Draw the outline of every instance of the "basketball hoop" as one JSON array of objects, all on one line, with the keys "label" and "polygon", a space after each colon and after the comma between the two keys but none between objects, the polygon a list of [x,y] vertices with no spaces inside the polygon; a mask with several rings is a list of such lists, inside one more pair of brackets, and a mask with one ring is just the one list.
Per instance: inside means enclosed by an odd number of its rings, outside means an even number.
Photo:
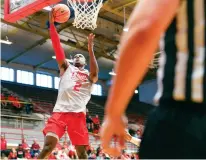
[{"label": "basketball hoop", "polygon": [[75,18],[74,19],[73,26],[75,26],[76,28],[87,29],[91,29],[93,30],[98,27],[97,26],[96,22],[98,17],[98,14],[102,5],[103,0],[68,0],[68,5],[74,9]]}]

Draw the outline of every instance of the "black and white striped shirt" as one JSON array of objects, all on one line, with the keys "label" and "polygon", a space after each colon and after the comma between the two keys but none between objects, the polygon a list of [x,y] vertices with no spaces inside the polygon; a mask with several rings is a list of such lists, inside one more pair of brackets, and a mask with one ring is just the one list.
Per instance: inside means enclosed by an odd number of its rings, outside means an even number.
[{"label": "black and white striped shirt", "polygon": [[206,104],[206,52],[205,48],[206,44],[206,29],[205,25],[206,21],[206,0],[182,0],[178,9],[177,13],[169,27],[163,36],[161,42],[161,46],[164,52],[161,56],[160,63],[160,67],[158,71],[158,91],[155,97],[156,102],[163,100],[170,100],[191,102],[200,103]]}]

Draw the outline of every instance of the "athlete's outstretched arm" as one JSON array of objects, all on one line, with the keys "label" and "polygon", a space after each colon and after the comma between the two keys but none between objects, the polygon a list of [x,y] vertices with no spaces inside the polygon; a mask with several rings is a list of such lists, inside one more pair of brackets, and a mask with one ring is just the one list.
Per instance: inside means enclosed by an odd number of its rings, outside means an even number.
[{"label": "athlete's outstretched arm", "polygon": [[55,27],[54,23],[53,10],[52,10],[49,15],[50,25],[50,35],[53,47],[56,57],[57,62],[60,70],[63,68],[64,69],[66,69],[68,64],[65,60],[65,54],[63,49],[60,43],[59,35],[58,34]]},{"label": "athlete's outstretched arm", "polygon": [[129,31],[123,34],[121,40],[119,52],[120,52],[120,56],[117,62],[115,69],[117,76],[114,77],[113,82],[114,82],[111,88],[106,105],[106,111],[105,124],[102,128],[101,135],[103,148],[108,151],[118,155],[120,152],[120,148],[111,148],[109,144],[112,137],[115,134],[119,136],[119,140],[120,146],[124,146],[124,123],[121,117],[123,114],[128,104],[131,97],[134,93],[135,88],[139,85],[148,69],[149,64],[153,57],[153,53],[156,51],[161,34],[165,31],[168,26],[175,15],[179,4],[179,0],[140,0],[138,5],[135,8],[128,22]]},{"label": "athlete's outstretched arm", "polygon": [[93,47],[94,43],[93,45],[94,42],[93,42],[95,35],[91,33],[88,37],[88,48],[90,59],[90,73],[89,77],[90,75],[90,80],[94,83],[96,83],[98,79],[98,74],[99,70],[97,62],[94,54]]}]

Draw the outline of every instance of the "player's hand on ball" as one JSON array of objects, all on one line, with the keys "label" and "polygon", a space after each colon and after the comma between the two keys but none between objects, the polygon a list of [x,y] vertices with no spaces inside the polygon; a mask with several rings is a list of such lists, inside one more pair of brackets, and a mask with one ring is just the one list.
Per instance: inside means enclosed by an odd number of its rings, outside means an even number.
[{"label": "player's hand on ball", "polygon": [[54,23],[54,17],[53,13],[54,9],[52,9],[49,13],[49,21],[50,23]]},{"label": "player's hand on ball", "polygon": [[92,33],[90,33],[88,37],[88,48],[89,50],[93,50],[94,41],[95,35]]},{"label": "player's hand on ball", "polygon": [[[101,140],[102,144],[103,152],[104,152],[112,156],[117,157],[121,155],[121,150],[125,148],[125,123],[126,123],[124,119],[121,117],[118,118],[116,117],[113,118],[109,116],[106,116],[102,125],[100,133]],[[117,143],[114,147],[110,146],[110,143],[114,137],[115,135],[117,138],[116,144]]]}]

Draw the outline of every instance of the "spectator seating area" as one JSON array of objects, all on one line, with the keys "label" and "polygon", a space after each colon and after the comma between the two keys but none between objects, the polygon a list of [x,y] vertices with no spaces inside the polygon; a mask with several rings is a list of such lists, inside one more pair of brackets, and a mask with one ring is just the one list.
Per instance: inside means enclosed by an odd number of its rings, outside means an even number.
[{"label": "spectator seating area", "polygon": [[[20,84],[13,83],[9,82],[2,82],[1,85],[2,92],[1,99],[1,103],[4,103],[2,110],[8,117],[3,117],[3,113],[1,116],[5,119],[5,123],[10,121],[8,115],[13,116],[16,114],[20,116],[25,118],[25,125],[21,126],[17,121],[17,125],[13,128],[19,128],[17,127],[22,128],[35,129],[35,122],[38,130],[34,132],[42,135],[40,136],[36,135],[40,141],[41,147],[43,143],[43,136],[38,126],[42,126],[43,129],[44,123],[41,125],[36,119],[40,118],[34,116],[36,115],[31,113],[47,114],[47,115],[51,114],[57,97],[57,90],[39,87]],[[99,143],[98,134],[100,127],[104,114],[104,106],[106,101],[106,97],[92,96],[92,97],[87,106],[87,117],[86,115],[87,126],[90,133],[90,140],[92,144],[88,150],[91,159],[99,158],[98,156],[106,158],[106,155],[100,152],[96,149]],[[131,125],[129,125],[129,132],[132,136],[141,137],[142,133],[144,129],[144,121],[145,123],[147,113],[154,107],[137,101],[136,97],[134,97],[128,108],[127,113],[128,118]],[[65,151],[67,156],[74,156],[74,154],[71,154],[69,149],[63,150],[61,146],[60,149],[54,151],[53,155],[54,157],[61,152],[61,155]],[[31,137],[35,138],[35,136],[31,136],[28,130],[22,130],[18,132],[19,137],[18,142],[22,135],[30,137],[29,141],[32,142]],[[127,153],[123,153],[123,156],[132,158],[137,157],[132,155],[127,155]],[[27,104],[30,104],[30,113],[26,110]],[[3,132],[7,134],[7,138],[11,138],[13,136],[5,131]],[[129,144],[127,145],[135,150],[138,148]],[[132,113],[134,113],[141,113],[138,115]],[[43,122],[43,118],[39,120]],[[30,127],[29,124],[33,124]],[[32,154],[31,156],[35,158]],[[63,144],[63,141],[60,142]],[[10,112],[14,109],[14,111]],[[18,145],[17,151],[19,147]]]},{"label": "spectator seating area", "polygon": [[[19,103],[21,107],[26,106],[26,103],[31,103],[32,105],[31,109],[33,113],[37,113],[44,114],[42,113],[51,114],[57,97],[57,90],[39,87],[35,86],[31,86],[27,85],[14,83],[10,82],[2,82],[2,89],[4,96],[3,94],[3,99],[8,99],[11,94],[15,96],[17,102],[13,103],[14,108],[18,108],[14,106]],[[98,133],[98,129],[104,115],[104,106],[106,101],[106,97],[101,96],[92,96],[92,97],[87,106],[88,111],[87,112],[87,116],[88,128],[92,133],[95,129],[95,133]],[[127,112],[129,118],[129,122],[134,123],[138,123],[139,125],[139,119],[136,117],[142,117],[143,114],[144,116],[144,120],[149,110],[150,110],[154,107],[152,106],[144,103],[138,102],[137,101],[136,97],[133,97],[133,99],[129,105]],[[96,115],[98,115],[99,122],[98,123],[100,124],[94,124],[92,119],[96,117]],[[133,116],[132,117],[130,113],[141,113],[138,116],[133,114]],[[21,111],[27,110],[25,109],[21,109]],[[144,121],[140,123],[143,125]],[[91,116],[90,118],[88,117]]]},{"label": "spectator seating area", "polygon": [[[57,90],[45,89],[44,88],[31,86],[18,84],[6,82],[5,83],[3,82],[1,88],[2,86],[2,90],[4,90],[2,94],[3,95],[3,99],[2,100],[6,100],[6,102],[2,101],[2,103],[6,103],[5,108],[8,108],[3,110],[4,113],[11,113],[10,110],[16,107],[7,105],[10,104],[10,101],[7,96],[11,94],[18,98],[18,103],[21,104],[21,113],[19,109],[15,112],[21,115],[26,112],[26,108],[24,106],[28,105],[27,104],[27,103],[32,104],[32,112],[37,113],[43,114],[43,113],[47,114],[51,114],[56,100],[57,94]],[[104,109],[103,106],[97,104],[91,101],[90,100],[87,107],[89,112],[86,112],[95,119],[96,115],[99,115],[98,118],[99,119],[98,124],[92,122],[90,129],[91,133],[95,128],[95,133],[98,133],[100,122],[103,118]],[[29,114],[32,115],[34,114]]]},{"label": "spectator seating area", "polygon": [[34,105],[32,101],[23,97],[12,91],[7,89],[2,86],[1,87],[1,117],[5,117],[10,118],[8,117],[13,117],[17,116],[26,117],[30,119],[39,119],[39,117],[34,114],[32,114],[33,112],[33,107],[35,106],[35,108],[43,111],[43,110],[40,106]]},{"label": "spectator seating area", "polygon": [[29,159],[36,158],[40,151],[40,146],[37,141],[35,138],[32,143],[31,148],[28,144],[25,138],[22,138],[20,144],[19,142],[18,147],[13,147],[9,149],[7,142],[7,139],[6,139],[4,134],[2,134],[1,137],[1,158],[8,157],[8,159],[13,159],[24,158]]},{"label": "spectator seating area", "polygon": [[[14,93],[20,95],[26,99],[32,99],[33,107],[33,111],[37,113],[47,113],[51,114],[57,97],[57,90],[39,87],[13,83],[7,82],[3,82],[2,85],[2,87],[12,91]],[[89,101],[87,108],[89,109],[90,113],[91,116],[95,116],[97,114],[99,115],[101,120],[102,120],[104,111],[103,105],[98,105],[91,100]],[[92,96],[92,99],[96,97],[98,96]]]},{"label": "spectator seating area", "polygon": [[[2,152],[7,156],[12,155],[11,150],[13,150],[15,154],[17,154],[19,150],[23,152],[24,154],[23,153],[24,158],[29,158],[25,155],[32,156],[34,160],[35,158],[36,160],[37,153],[35,154],[33,153],[32,148],[33,141],[37,138],[38,138],[38,144],[40,145],[40,149],[39,151],[42,149],[44,140],[43,133],[42,135],[41,129],[29,129],[15,128],[17,129],[12,128],[8,128],[4,127],[6,128],[1,128],[1,134],[6,136],[5,137],[8,142],[6,149]],[[53,151],[53,153],[50,158],[55,159],[57,159],[62,153],[62,151],[66,153],[66,156],[64,153],[64,155],[66,159],[68,155],[71,158],[75,158],[75,152],[74,148],[70,143],[69,138],[66,133],[60,140],[60,142],[56,147],[58,148]],[[95,134],[90,133],[89,137],[90,145],[87,149],[88,149],[88,154],[90,158],[90,159],[103,158],[107,158],[105,154],[99,151],[98,147],[100,143],[99,136]],[[127,149],[129,149],[131,153],[136,153],[137,149],[137,147],[130,143],[127,143]],[[20,145],[24,142],[22,142],[22,137],[24,137],[25,141],[24,139],[23,141],[27,143],[27,145]],[[128,153],[130,154],[125,154],[125,156],[132,156],[133,154]],[[19,156],[22,157],[21,153]],[[65,147],[65,142],[67,147]],[[24,146],[23,151],[22,150],[22,146],[23,148]]]},{"label": "spectator seating area", "polygon": [[[1,137],[1,158],[4,159],[36,159],[42,148],[42,147],[39,143],[39,138],[38,140],[34,138],[30,144],[31,145],[28,144],[26,139],[24,137],[19,141],[20,143],[15,147],[8,147],[7,138],[4,137],[6,136],[2,134]],[[56,147],[48,158],[49,159],[65,159],[63,160],[70,159],[77,159],[77,154],[75,148],[70,142],[65,139],[64,141],[60,142],[56,145]],[[89,158],[87,159],[112,159],[112,157],[110,157],[102,152],[100,145],[97,145],[95,148],[91,145],[86,147]],[[136,149],[135,147],[133,152],[127,152],[123,151],[121,157],[118,157],[118,159],[138,159],[138,154],[136,154],[137,147]],[[93,141],[95,140],[94,138]]]},{"label": "spectator seating area", "polygon": [[12,109],[20,111],[21,109],[22,111],[23,106],[24,105],[19,102],[24,101],[24,98],[7,89],[8,88],[1,87],[1,103],[2,109],[6,109],[7,107],[8,106],[13,107]]}]

